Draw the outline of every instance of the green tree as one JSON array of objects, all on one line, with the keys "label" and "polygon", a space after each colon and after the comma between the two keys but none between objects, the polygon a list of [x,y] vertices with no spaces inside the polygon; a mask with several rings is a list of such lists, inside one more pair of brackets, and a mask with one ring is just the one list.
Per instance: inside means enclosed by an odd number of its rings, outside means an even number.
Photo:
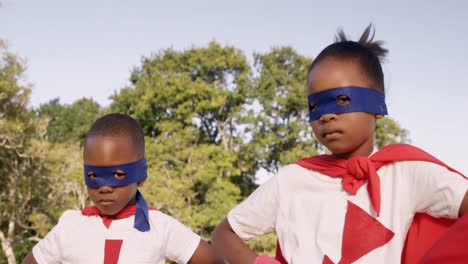
[{"label": "green tree", "polygon": [[398,122],[388,117],[386,117],[378,120],[375,132],[375,136],[376,138],[375,143],[376,147],[380,148],[386,145],[396,143],[410,143],[409,135],[409,131],[401,127]]},{"label": "green tree", "polygon": [[94,101],[93,99],[83,98],[76,101],[70,105],[60,103],[58,98],[50,100],[47,104],[41,104],[36,111],[40,117],[46,117],[50,119],[50,122],[47,129],[47,134],[49,141],[56,143],[83,141],[87,131],[92,124],[99,116],[101,110],[99,104]]},{"label": "green tree", "polygon": [[2,183],[0,187],[0,241],[3,253],[9,264],[16,263],[15,254],[15,246],[19,246],[16,241],[22,242],[23,238],[29,234],[27,220],[28,215],[35,206],[42,203],[45,199],[36,187],[44,185],[45,181],[44,173],[45,169],[41,163],[41,156],[48,146],[44,136],[47,125],[47,119],[36,119],[26,108],[30,92],[29,86],[21,84],[23,71],[25,70],[24,63],[13,54],[6,52],[6,48],[3,44],[0,48],[0,165],[0,179]]},{"label": "green tree", "polygon": [[218,43],[211,42],[207,48],[195,48],[182,52],[178,52],[171,49],[164,50],[149,58],[143,58],[141,67],[134,70],[130,79],[133,84],[111,97],[113,101],[111,107],[113,111],[129,113],[141,123],[149,136],[155,137],[161,134],[161,130],[157,126],[161,121],[170,120],[180,128],[191,126],[198,128],[201,132],[200,141],[221,144],[229,148],[232,143],[229,137],[237,132],[239,128],[231,126],[236,121],[237,115],[247,98],[247,91],[250,87],[249,78],[250,69],[245,57],[240,50],[230,47],[221,47]]},{"label": "green tree", "polygon": [[308,118],[305,85],[308,66],[312,60],[300,55],[290,47],[274,48],[265,54],[254,54],[254,63],[258,76],[254,81],[254,93],[255,103],[249,113],[249,128],[251,128],[252,141],[246,146],[249,150],[246,155],[250,155],[252,159],[259,157],[259,166],[270,172],[276,172],[279,166],[291,163],[301,157],[313,155],[317,153],[318,144],[312,136],[312,130],[307,121]]},{"label": "green tree", "polygon": [[[79,207],[78,201],[83,195],[80,155],[74,148],[80,148],[77,144],[52,145],[47,139],[46,134],[49,121],[48,117],[38,117],[34,112],[27,109],[31,89],[29,85],[24,85],[23,74],[25,70],[25,63],[15,55],[8,52],[5,46],[0,45],[0,179],[2,183],[0,187],[0,243],[4,257],[9,264],[16,263],[17,259],[21,259],[31,248],[34,242],[44,235],[57,221],[62,211],[67,207]],[[76,184],[79,173],[80,185]]]},{"label": "green tree", "polygon": [[239,170],[235,167],[234,163],[236,156],[229,153],[220,146],[196,143],[196,137],[189,128],[182,131],[170,137],[158,137],[154,139],[147,139],[147,158],[149,162],[149,175],[143,191],[149,202],[161,210],[170,214],[191,227],[197,232],[208,237],[214,227],[241,198],[239,188],[230,181],[228,174],[239,174]]}]

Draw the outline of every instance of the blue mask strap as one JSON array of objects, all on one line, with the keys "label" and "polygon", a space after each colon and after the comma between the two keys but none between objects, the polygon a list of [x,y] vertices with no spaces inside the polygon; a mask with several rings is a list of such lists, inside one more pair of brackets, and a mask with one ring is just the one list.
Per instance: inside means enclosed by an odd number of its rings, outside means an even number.
[{"label": "blue mask strap", "polygon": [[[341,87],[329,89],[324,91],[312,94],[308,96],[309,122],[319,119],[325,114],[332,114],[355,112],[366,112],[375,114],[386,115],[388,114],[385,102],[385,93],[374,89],[354,86],[348,86],[346,87]],[[344,105],[340,105],[336,100],[341,96],[345,96],[350,100]]]},{"label": "blue mask strap", "polygon": [[140,231],[143,232],[150,230],[148,205],[142,194],[137,189],[136,198],[136,207],[134,224],[134,228],[135,228]]}]

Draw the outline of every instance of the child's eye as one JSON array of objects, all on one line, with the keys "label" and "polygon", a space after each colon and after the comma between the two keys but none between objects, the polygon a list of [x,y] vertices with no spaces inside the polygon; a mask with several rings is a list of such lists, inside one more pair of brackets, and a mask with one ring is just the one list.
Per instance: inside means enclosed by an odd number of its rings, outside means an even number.
[{"label": "child's eye", "polygon": [[88,171],[87,175],[90,180],[95,180],[96,178],[96,174],[94,172],[90,171]]},{"label": "child's eye", "polygon": [[314,102],[310,102],[309,106],[310,112],[315,112],[318,107],[318,105]]},{"label": "child's eye", "polygon": [[119,180],[121,180],[125,178],[126,177],[126,173],[124,171],[120,170],[116,170],[114,173],[114,177]]},{"label": "child's eye", "polygon": [[336,101],[339,105],[344,106],[350,103],[350,98],[348,96],[344,95],[339,95],[338,97],[337,95]]}]

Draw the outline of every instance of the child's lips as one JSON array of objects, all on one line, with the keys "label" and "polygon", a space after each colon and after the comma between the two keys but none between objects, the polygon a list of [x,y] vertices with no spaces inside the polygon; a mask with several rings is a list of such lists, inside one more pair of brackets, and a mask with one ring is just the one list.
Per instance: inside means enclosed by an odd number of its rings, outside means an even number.
[{"label": "child's lips", "polygon": [[342,131],[337,129],[325,129],[322,134],[322,137],[325,138],[331,138],[339,136],[341,133],[342,135]]},{"label": "child's lips", "polygon": [[333,137],[338,135],[342,133],[339,132],[330,132],[332,133],[328,133],[323,136],[326,138]]},{"label": "child's lips", "polygon": [[110,199],[102,199],[97,202],[103,205],[106,206],[107,206],[111,205],[115,203],[115,201]]},{"label": "child's lips", "polygon": [[325,133],[324,138],[329,140],[336,139],[342,134],[339,132],[333,132],[331,133],[326,134]]}]

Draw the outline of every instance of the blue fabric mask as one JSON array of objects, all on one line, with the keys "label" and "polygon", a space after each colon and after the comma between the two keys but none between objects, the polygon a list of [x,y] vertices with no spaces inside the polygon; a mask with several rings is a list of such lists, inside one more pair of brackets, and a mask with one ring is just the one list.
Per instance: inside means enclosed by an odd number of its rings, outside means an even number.
[{"label": "blue fabric mask", "polygon": [[[340,113],[359,112],[365,112],[383,115],[388,115],[385,100],[385,96],[384,92],[378,91],[370,88],[351,86],[343,87],[330,89],[310,95],[308,96],[309,122],[319,119],[323,115],[332,113],[336,114]],[[345,96],[349,98],[349,102],[345,105],[340,105],[336,100],[341,96]]]},{"label": "blue fabric mask", "polygon": [[[131,163],[113,166],[98,166],[84,165],[84,172],[85,182],[88,187],[93,187],[110,186],[115,187],[120,186],[124,186],[144,180],[147,176],[147,166],[146,159],[142,159]],[[136,197],[136,208],[134,226],[137,230],[144,232],[150,230],[148,211],[148,206],[142,194],[137,190]],[[115,175],[118,170],[127,174],[123,177],[119,177]],[[95,175],[92,177],[88,176],[91,174]]]},{"label": "blue fabric mask", "polygon": [[[113,166],[98,166],[84,165],[84,172],[85,182],[88,187],[113,186],[114,187],[121,186],[125,186],[134,183],[138,182],[146,178],[147,174],[147,166],[146,159],[142,159],[131,163]],[[123,171],[126,175],[121,179],[115,176],[117,170]],[[89,176],[90,173],[94,173],[95,177],[91,178]]]}]

